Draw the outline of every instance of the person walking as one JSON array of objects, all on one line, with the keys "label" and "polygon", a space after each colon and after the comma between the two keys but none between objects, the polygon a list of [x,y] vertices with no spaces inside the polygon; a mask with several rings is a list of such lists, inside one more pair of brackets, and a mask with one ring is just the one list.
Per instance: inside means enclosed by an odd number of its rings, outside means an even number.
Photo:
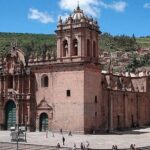
[{"label": "person walking", "polygon": [[63,135],[62,140],[64,146],[65,144],[65,139]]}]

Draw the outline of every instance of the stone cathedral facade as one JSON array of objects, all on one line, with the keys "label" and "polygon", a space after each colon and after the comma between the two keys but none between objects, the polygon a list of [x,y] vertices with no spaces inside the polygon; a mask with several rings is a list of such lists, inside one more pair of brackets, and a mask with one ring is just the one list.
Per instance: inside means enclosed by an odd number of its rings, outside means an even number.
[{"label": "stone cathedral facade", "polygon": [[29,131],[44,131],[49,130],[55,132],[61,130],[68,132],[70,131],[78,133],[90,133],[93,131],[105,131],[135,127],[140,126],[150,125],[150,81],[149,74],[145,72],[142,76],[138,76],[134,77],[122,75],[118,76],[111,73],[102,73],[101,66],[99,62],[99,46],[100,30],[97,22],[92,18],[87,17],[82,10],[78,6],[70,16],[63,22],[60,17],[56,31],[57,37],[57,57],[53,58],[47,53],[39,58],[32,54],[26,62],[25,59],[25,55],[23,51],[13,44],[10,51],[5,58],[1,59],[0,72],[0,130],[7,130],[11,127],[26,126]]}]

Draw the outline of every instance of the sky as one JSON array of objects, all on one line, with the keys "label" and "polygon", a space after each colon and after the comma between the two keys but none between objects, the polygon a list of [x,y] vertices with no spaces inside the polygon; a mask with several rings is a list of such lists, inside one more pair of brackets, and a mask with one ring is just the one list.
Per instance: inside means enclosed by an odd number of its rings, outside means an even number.
[{"label": "sky", "polygon": [[5,32],[28,33],[36,33],[49,34],[53,34],[57,27],[58,17],[62,16],[63,21],[69,15],[71,14],[73,10],[77,7],[78,3],[83,10],[85,14],[92,17],[97,20],[99,25],[102,32],[107,32],[113,35],[121,35],[123,34],[132,36],[133,34],[136,36],[145,36],[150,35],[150,0],[0,0],[0,32]]}]

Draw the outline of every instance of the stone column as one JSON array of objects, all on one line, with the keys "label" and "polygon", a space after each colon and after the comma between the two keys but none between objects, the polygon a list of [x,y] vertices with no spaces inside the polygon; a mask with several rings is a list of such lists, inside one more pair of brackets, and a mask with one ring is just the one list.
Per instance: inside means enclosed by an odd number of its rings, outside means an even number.
[{"label": "stone column", "polygon": [[16,126],[18,129],[19,125],[19,105],[17,101],[16,103]]},{"label": "stone column", "polygon": [[4,116],[2,105],[1,101],[0,104],[0,117],[1,115],[0,120],[0,130],[4,129],[3,128],[4,123],[4,119],[2,118],[4,118],[3,114]]},{"label": "stone column", "polygon": [[61,37],[59,36],[57,36],[57,58],[61,58],[62,56],[62,52],[60,51],[62,51],[61,47],[62,47]]},{"label": "stone column", "polygon": [[0,91],[1,89],[0,93],[2,93],[2,77],[0,75]]},{"label": "stone column", "polygon": [[18,74],[18,85],[17,89],[20,94],[20,78]]},{"label": "stone column", "polygon": [[72,41],[71,43],[71,38],[72,37],[68,36],[68,54],[66,56],[70,58],[71,57],[71,53],[72,47],[71,45]]},{"label": "stone column", "polygon": [[125,129],[127,126],[127,101],[125,91],[124,94],[124,121],[125,119],[124,124]]},{"label": "stone column", "polygon": [[109,88],[109,90],[108,93],[109,91],[108,96],[108,119],[109,117],[108,122],[108,130],[111,131],[113,130],[113,98],[111,96],[111,92]]},{"label": "stone column", "polygon": [[30,95],[31,91],[30,86],[31,88],[30,81],[30,74],[28,77],[28,88],[29,88],[28,92]]},{"label": "stone column", "polygon": [[113,98],[110,98],[110,130],[113,130]]},{"label": "stone column", "polygon": [[78,56],[82,57],[82,35],[79,35],[78,38]]},{"label": "stone column", "polygon": [[30,131],[30,104],[28,104],[27,107],[27,121],[26,119],[27,123],[26,121],[27,125],[27,131]]},{"label": "stone column", "polygon": [[24,122],[24,103],[22,99],[21,104],[21,123],[23,126]]},{"label": "stone column", "polygon": [[137,108],[137,122],[136,123],[138,127],[139,125],[139,118],[140,120],[139,115],[139,105],[140,107],[139,102],[139,97],[138,93],[136,93],[136,97],[137,101],[136,100],[137,106],[136,110]]},{"label": "stone column", "polygon": [[4,77],[4,87],[3,91],[4,89],[4,94],[6,94],[6,89],[7,85],[6,87],[7,80],[7,77],[5,75]]},{"label": "stone column", "polygon": [[36,131],[39,131],[39,114],[36,118]]},{"label": "stone column", "polygon": [[12,75],[13,79],[13,88],[15,91],[15,77],[16,76]]}]

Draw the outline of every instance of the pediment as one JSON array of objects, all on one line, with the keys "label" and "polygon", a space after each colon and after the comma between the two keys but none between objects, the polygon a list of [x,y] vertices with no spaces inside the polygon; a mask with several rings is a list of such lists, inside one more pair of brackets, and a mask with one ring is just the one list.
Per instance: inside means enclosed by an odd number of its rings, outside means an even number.
[{"label": "pediment", "polygon": [[42,99],[44,100],[40,100],[42,101],[38,104],[37,109],[44,110],[53,110],[52,106],[49,105],[45,99]]}]

